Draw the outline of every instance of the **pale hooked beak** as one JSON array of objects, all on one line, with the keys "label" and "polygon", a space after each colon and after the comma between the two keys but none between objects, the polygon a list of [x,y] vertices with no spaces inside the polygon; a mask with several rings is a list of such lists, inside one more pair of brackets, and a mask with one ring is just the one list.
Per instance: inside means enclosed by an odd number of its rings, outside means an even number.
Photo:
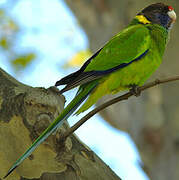
[{"label": "pale hooked beak", "polygon": [[172,10],[168,12],[168,16],[172,19],[172,22],[175,22],[177,17],[175,12],[176,11]]}]

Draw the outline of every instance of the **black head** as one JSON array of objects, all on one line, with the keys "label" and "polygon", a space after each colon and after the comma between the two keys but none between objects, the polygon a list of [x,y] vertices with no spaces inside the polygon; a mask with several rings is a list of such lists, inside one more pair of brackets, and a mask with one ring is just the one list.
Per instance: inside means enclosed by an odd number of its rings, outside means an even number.
[{"label": "black head", "polygon": [[173,8],[170,6],[166,5],[162,3],[155,3],[157,4],[153,4],[147,7],[141,11],[138,15],[143,15],[146,19],[147,17],[147,20],[154,24],[158,24],[166,28],[166,29],[170,29],[170,28],[175,21],[176,19],[176,15]]}]

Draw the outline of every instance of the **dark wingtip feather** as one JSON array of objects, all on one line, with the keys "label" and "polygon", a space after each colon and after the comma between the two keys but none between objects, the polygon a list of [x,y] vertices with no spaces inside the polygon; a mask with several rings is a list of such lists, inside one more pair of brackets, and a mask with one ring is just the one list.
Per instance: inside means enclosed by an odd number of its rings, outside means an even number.
[{"label": "dark wingtip feather", "polygon": [[7,178],[18,166],[16,166],[10,169],[9,170],[7,174],[3,177],[3,179]]},{"label": "dark wingtip feather", "polygon": [[60,81],[59,81],[58,80],[55,84],[56,87],[62,84],[61,83]]},{"label": "dark wingtip feather", "polygon": [[68,75],[55,83],[56,88],[58,86],[67,84],[67,85],[72,83],[81,76],[88,65],[91,61],[93,59],[97,56],[102,49],[102,48],[100,49],[92,56],[87,60],[79,70]]}]

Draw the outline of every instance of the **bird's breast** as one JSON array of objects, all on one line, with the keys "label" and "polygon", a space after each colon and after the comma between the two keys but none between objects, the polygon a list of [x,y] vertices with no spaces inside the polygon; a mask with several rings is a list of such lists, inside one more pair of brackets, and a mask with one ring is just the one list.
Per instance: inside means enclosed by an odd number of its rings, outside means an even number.
[{"label": "bird's breast", "polygon": [[143,85],[144,83],[159,66],[161,62],[161,59],[160,54],[152,50],[152,47],[144,57],[137,61],[132,63],[125,67],[120,69],[117,71],[107,76],[102,79],[100,88],[103,92],[105,89],[106,93],[104,94],[108,94],[112,92],[115,93],[120,91],[123,90],[129,89],[131,85]]}]

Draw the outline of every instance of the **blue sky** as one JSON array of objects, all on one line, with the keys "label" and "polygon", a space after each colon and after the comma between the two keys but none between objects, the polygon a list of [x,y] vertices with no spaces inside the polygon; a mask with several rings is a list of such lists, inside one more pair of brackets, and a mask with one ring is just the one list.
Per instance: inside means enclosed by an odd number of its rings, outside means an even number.
[{"label": "blue sky", "polygon": [[[24,83],[35,87],[36,86],[48,87],[54,85],[55,82],[65,75],[75,70],[73,69],[69,70],[65,70],[61,68],[65,61],[69,60],[77,51],[88,48],[88,40],[83,30],[79,26],[77,21],[69,9],[62,0],[19,0],[15,7],[8,12],[13,16],[23,29],[23,32],[19,38],[16,46],[17,50],[25,52],[31,50],[37,53],[37,58],[26,70],[15,74],[8,64],[7,62],[1,61],[1,67],[17,78],[20,81]],[[94,151],[124,180],[146,180],[148,179],[141,169],[139,165],[141,161],[135,145],[128,134],[117,130],[108,125],[100,116],[97,115],[87,122],[75,132],[80,138],[80,139]],[[75,93],[73,90],[65,94],[67,101],[71,99]],[[72,124],[79,120],[81,116],[76,117],[74,116],[68,120]],[[8,8],[6,0],[1,1],[0,6],[4,5]]]}]

